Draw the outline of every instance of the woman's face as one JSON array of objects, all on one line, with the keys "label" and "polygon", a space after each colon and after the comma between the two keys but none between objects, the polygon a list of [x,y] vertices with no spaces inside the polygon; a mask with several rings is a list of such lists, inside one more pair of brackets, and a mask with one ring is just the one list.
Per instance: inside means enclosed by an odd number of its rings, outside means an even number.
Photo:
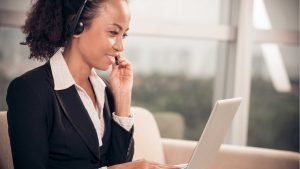
[{"label": "woman's face", "polygon": [[82,60],[90,67],[94,67],[101,70],[107,70],[114,61],[114,57],[120,54],[123,50],[123,40],[126,35],[129,28],[130,16],[129,8],[127,2],[124,0],[107,0],[103,5],[99,11],[99,14],[91,21],[91,25],[87,28],[85,27],[84,31],[79,35],[78,35],[76,44]]}]

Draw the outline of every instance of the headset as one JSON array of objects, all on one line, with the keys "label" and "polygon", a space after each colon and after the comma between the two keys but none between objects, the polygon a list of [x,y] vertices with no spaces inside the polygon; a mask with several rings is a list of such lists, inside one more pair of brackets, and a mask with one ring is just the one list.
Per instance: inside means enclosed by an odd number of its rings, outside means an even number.
[{"label": "headset", "polygon": [[84,0],[83,4],[82,4],[77,13],[75,19],[74,23],[72,25],[71,33],[74,35],[78,35],[82,33],[84,29],[84,25],[83,21],[80,20],[81,15],[84,8],[88,0]]}]

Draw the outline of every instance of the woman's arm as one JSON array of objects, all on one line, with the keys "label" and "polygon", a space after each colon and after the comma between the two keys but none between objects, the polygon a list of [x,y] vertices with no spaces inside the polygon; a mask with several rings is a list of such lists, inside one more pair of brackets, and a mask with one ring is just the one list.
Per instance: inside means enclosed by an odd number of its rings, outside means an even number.
[{"label": "woman's arm", "polygon": [[113,64],[111,73],[109,76],[109,80],[114,98],[115,102],[115,112],[117,116],[128,117],[130,116],[131,100],[132,91],[133,83],[133,72],[131,63],[127,59],[120,56],[118,58],[119,61],[119,65]]},{"label": "woman's arm", "polygon": [[134,151],[133,129],[133,127],[129,132],[122,127],[114,121],[112,119],[111,133],[112,131],[111,137],[111,141],[109,149],[106,156],[107,166],[128,162],[132,160]]},{"label": "woman's arm", "polygon": [[131,64],[128,60],[118,55],[119,65],[113,64],[113,68],[111,73],[109,76],[109,85],[113,96],[109,98],[110,102],[114,102],[112,111],[116,112],[113,116],[115,117],[112,121],[111,128],[111,139],[112,141],[106,157],[107,161],[107,165],[109,166],[122,163],[131,161],[133,156],[134,141],[133,140],[133,126],[128,129],[117,122],[119,120],[115,120],[115,118],[119,119],[122,118],[129,118],[130,114],[131,100],[132,87],[133,81],[133,76]]},{"label": "woman's arm", "polygon": [[48,157],[47,125],[46,118],[46,113],[40,98],[39,97],[38,92],[23,79],[20,77],[11,82],[8,89],[7,94],[8,114],[7,114],[9,134],[14,165],[14,169],[46,169]]},{"label": "woman's arm", "polygon": [[[109,151],[107,155],[107,163],[108,169],[162,169],[177,169],[179,168],[174,166],[168,165],[164,165],[149,161],[145,160],[140,160],[129,162],[132,160],[134,151],[133,126],[129,132],[114,121],[112,123],[112,143],[110,147]],[[133,82],[133,75],[131,63],[126,59],[120,56],[118,57],[119,65],[113,64],[113,68],[112,72],[109,77],[109,80],[114,98],[115,104],[115,112],[117,116],[124,117],[128,117],[132,114],[130,112],[131,102],[131,98]]]}]

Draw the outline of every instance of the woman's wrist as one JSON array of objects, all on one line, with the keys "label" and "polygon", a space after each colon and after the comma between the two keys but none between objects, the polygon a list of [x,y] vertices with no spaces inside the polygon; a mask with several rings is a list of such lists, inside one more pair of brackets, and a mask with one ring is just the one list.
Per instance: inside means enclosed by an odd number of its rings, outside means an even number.
[{"label": "woman's wrist", "polygon": [[127,93],[116,94],[114,95],[115,99],[115,114],[118,116],[124,117],[128,117],[130,116],[131,100],[131,94],[132,96],[131,92],[127,92]]}]

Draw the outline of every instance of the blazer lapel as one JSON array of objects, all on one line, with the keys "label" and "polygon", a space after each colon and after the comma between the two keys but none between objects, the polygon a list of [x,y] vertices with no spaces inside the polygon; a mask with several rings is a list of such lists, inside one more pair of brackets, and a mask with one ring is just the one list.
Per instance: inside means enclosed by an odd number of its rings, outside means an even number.
[{"label": "blazer lapel", "polygon": [[88,148],[92,153],[98,160],[100,159],[99,155],[100,155],[99,145],[96,131],[90,118],[87,111],[84,106],[80,98],[74,85],[64,90],[61,90],[55,91],[56,96],[63,111],[75,129],[81,137]]},{"label": "blazer lapel", "polygon": [[99,160],[100,158],[100,153],[98,140],[96,131],[90,118],[87,111],[84,106],[80,98],[74,85],[64,90],[55,91],[54,88],[53,75],[52,77],[51,67],[49,61],[45,64],[47,75],[48,73],[48,81],[53,90],[60,105],[63,110],[64,113],[74,128],[77,133],[79,134],[83,141],[90,151],[95,157],[95,158]]},{"label": "blazer lapel", "polygon": [[105,102],[103,110],[103,114],[105,125],[105,129],[104,134],[102,139],[102,143],[103,143],[101,147],[100,148],[100,152],[102,156],[107,150],[108,148],[109,147],[105,145],[109,145],[111,130],[111,123],[112,117],[110,109],[108,103],[107,96],[105,93]]}]

